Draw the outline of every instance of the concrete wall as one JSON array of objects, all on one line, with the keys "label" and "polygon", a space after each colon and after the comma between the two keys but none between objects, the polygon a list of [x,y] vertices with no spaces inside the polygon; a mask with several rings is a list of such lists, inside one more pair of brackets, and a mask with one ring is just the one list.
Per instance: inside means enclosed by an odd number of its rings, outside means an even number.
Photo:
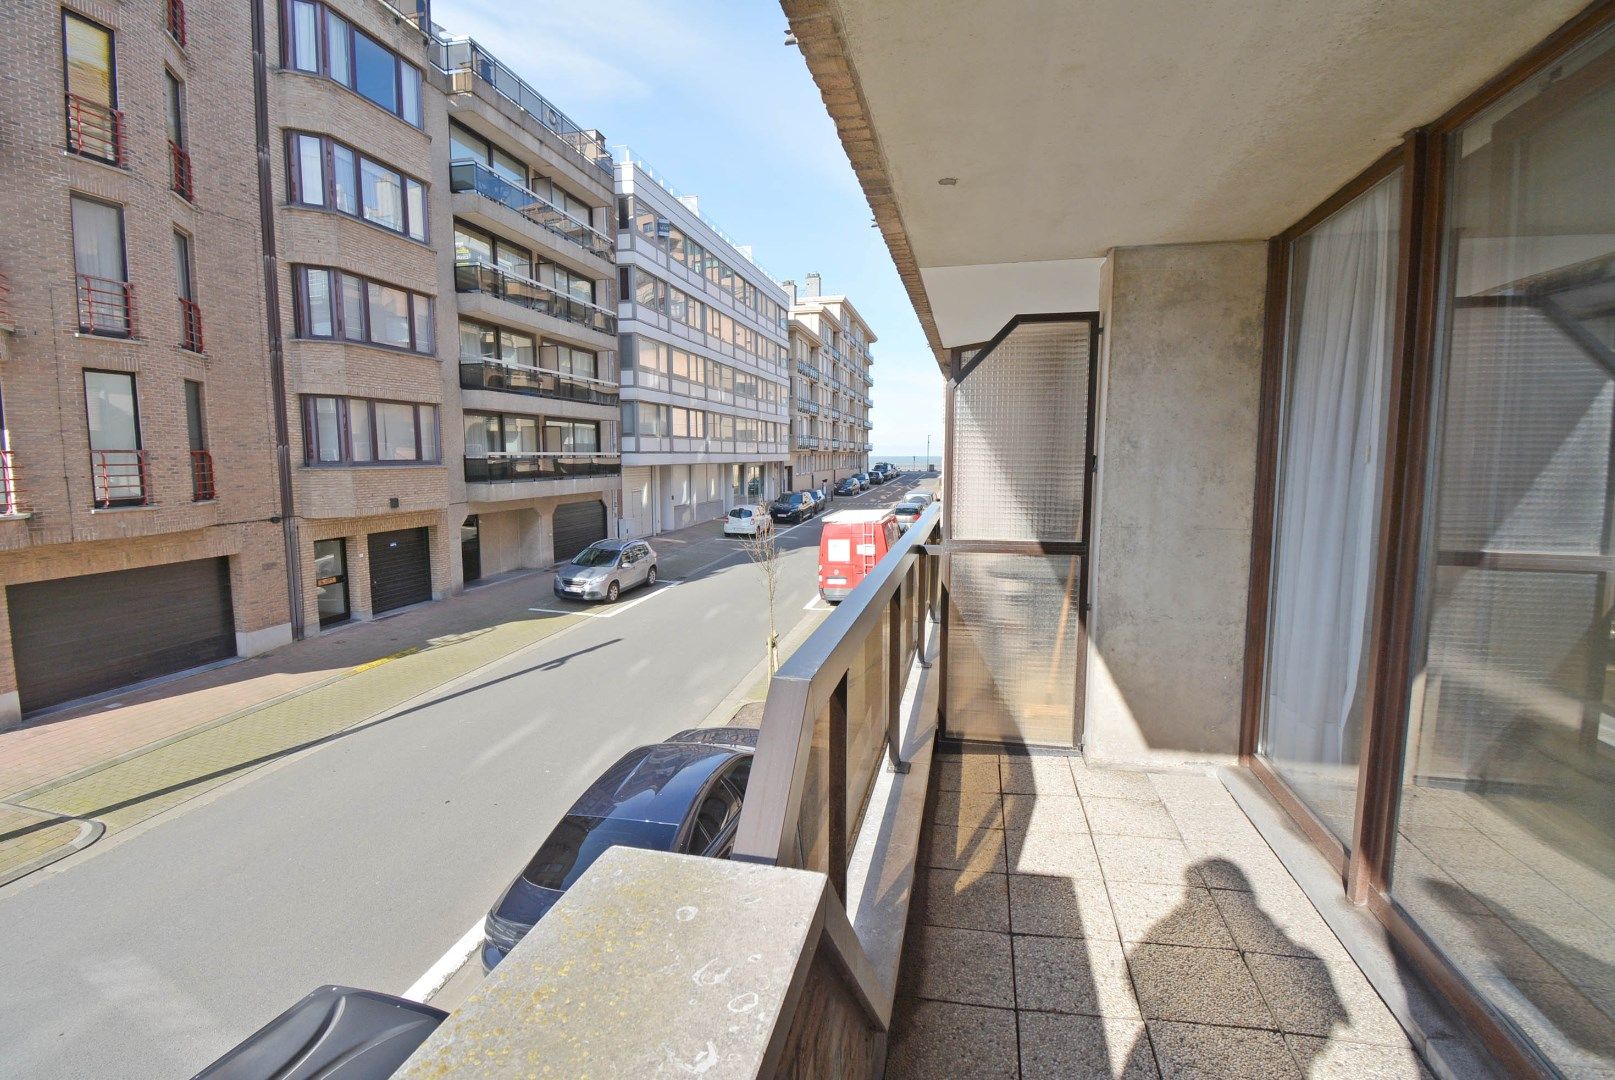
[{"label": "concrete wall", "polygon": [[1085,750],[1092,759],[1123,762],[1222,758],[1237,752],[1255,457],[1265,275],[1265,243],[1242,242],[1118,249],[1111,253],[1101,297],[1104,324],[1097,494]]}]

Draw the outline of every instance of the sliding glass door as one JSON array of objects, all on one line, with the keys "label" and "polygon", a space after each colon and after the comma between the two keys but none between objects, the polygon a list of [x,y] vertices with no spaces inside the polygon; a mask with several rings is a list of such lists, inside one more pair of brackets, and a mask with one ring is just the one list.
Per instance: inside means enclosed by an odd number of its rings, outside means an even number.
[{"label": "sliding glass door", "polygon": [[1615,608],[1615,348],[1615,31],[1603,32],[1458,129],[1446,141],[1449,169],[1437,349],[1438,424],[1420,576],[1422,660],[1412,692],[1391,882],[1392,895],[1488,1002],[1567,1074],[1615,1072],[1615,682],[1611,677],[1612,612]]},{"label": "sliding glass door", "polygon": [[1351,835],[1364,716],[1370,604],[1377,553],[1394,312],[1401,191],[1400,172],[1394,172],[1291,243],[1286,319],[1265,690],[1259,753],[1344,845]]}]

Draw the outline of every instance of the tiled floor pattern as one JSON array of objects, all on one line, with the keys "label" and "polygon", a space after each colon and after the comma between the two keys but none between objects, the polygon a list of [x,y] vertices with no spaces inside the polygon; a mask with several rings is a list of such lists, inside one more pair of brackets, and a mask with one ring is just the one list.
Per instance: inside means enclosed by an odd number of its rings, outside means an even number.
[{"label": "tiled floor pattern", "polygon": [[944,1077],[1271,1077],[1410,1078],[1428,1076],[1398,1024],[1284,868],[1215,777],[1188,772],[1150,773],[1088,768],[1078,757],[945,752],[939,755],[927,867],[919,875],[888,1062],[892,1079]]},{"label": "tiled floor pattern", "polygon": [[[1537,797],[1409,785],[1402,794],[1392,892],[1464,973],[1560,1067],[1569,1072],[1615,1078],[1615,837],[1596,822],[1610,811],[1566,799],[1567,786]],[[1354,778],[1339,782],[1323,772],[1303,775],[1307,795],[1328,819],[1350,822],[1355,798]]]}]

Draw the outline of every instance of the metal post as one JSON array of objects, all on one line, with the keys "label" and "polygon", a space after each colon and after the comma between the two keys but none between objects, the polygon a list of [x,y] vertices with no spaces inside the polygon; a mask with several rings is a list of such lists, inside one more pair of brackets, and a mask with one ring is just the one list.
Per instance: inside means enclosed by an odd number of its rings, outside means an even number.
[{"label": "metal post", "polygon": [[909,772],[910,764],[901,757],[901,707],[904,679],[904,672],[902,640],[905,621],[903,617],[902,592],[900,587],[888,601],[887,623],[888,631],[887,668],[886,737],[891,770],[900,774]]},{"label": "metal post", "polygon": [[848,768],[847,731],[849,685],[850,673],[840,680],[829,702],[828,763],[827,849],[828,877],[844,906],[846,901],[849,846],[847,819]]},{"label": "metal post", "polygon": [[916,599],[917,618],[916,635],[916,645],[920,668],[928,670],[933,666],[927,655],[926,635],[932,610],[931,594],[936,568],[932,557],[922,550],[918,561],[919,575],[919,590]]},{"label": "metal post", "polygon": [[938,730],[940,735],[945,729],[948,700],[949,636],[949,612],[951,606],[947,584],[942,582],[939,591],[940,615],[939,642]]}]

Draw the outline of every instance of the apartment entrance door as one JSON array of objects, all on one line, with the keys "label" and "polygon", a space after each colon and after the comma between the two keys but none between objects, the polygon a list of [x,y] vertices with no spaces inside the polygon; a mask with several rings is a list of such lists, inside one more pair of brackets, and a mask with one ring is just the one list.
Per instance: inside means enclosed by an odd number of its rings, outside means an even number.
[{"label": "apartment entrance door", "polygon": [[948,602],[942,730],[950,737],[1015,744],[1069,747],[1080,746],[1086,639],[1086,587],[1093,456],[1094,375],[1097,361],[1097,313],[1019,316],[986,345],[954,350],[948,395],[947,496],[944,502]]}]

